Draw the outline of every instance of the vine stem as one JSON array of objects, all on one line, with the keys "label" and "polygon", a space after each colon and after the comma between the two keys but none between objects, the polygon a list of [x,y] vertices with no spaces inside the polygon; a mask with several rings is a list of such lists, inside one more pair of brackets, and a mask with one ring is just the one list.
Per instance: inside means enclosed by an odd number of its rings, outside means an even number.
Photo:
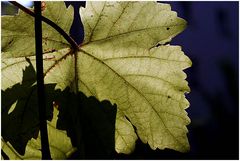
[{"label": "vine stem", "polygon": [[[52,27],[62,35],[66,40],[67,41],[71,44],[71,46],[74,50],[78,50],[79,48],[78,44],[60,27],[55,23],[49,19],[41,15],[41,20]],[[15,1],[10,1],[10,3],[22,10],[24,12],[33,17],[35,17],[36,16],[34,12],[27,8]]]},{"label": "vine stem", "polygon": [[47,130],[46,113],[46,108],[45,91],[44,86],[43,67],[42,47],[42,25],[41,6],[41,1],[36,1],[34,2],[35,22],[35,41],[36,47],[35,45],[36,51],[36,64],[37,78],[37,82],[38,102],[39,116],[40,126],[41,146],[42,155],[42,159],[51,159],[51,156],[49,147],[48,134]]}]

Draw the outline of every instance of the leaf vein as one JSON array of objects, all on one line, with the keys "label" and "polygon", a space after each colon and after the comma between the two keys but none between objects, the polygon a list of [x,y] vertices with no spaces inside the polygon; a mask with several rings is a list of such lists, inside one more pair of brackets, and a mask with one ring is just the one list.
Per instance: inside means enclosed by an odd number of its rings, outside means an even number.
[{"label": "leaf vein", "polygon": [[162,58],[151,56],[126,56],[124,57],[115,57],[102,59],[102,61],[110,61],[120,59],[144,59],[142,58],[151,59],[155,59],[163,61],[170,61],[184,63],[188,61],[185,61],[175,60]]},{"label": "leaf vein", "polygon": [[112,30],[116,23],[117,23],[124,13],[127,7],[130,7],[128,6],[130,2],[127,2],[126,6],[123,7],[125,8],[123,8],[121,13],[118,17],[114,22],[110,28],[108,33],[106,37],[110,37],[109,36]]},{"label": "leaf vein", "polygon": [[[103,15],[102,13],[105,7],[106,3],[105,1],[104,4],[104,5],[100,13],[99,14],[98,20],[97,21],[93,28],[89,37],[89,41],[91,42],[92,41],[92,37],[94,34],[95,30],[97,26],[100,21],[100,20]],[[95,13],[97,13],[92,4],[93,3],[90,3],[92,8]]]},{"label": "leaf vein", "polygon": [[181,142],[179,142],[179,141],[168,128],[163,120],[160,115],[154,107],[149,101],[136,87],[131,84],[123,77],[108,65],[101,60],[97,58],[85,51],[81,49],[80,50],[81,52],[86,55],[100,62],[108,68],[120,78],[128,85],[140,95],[151,108],[152,106],[153,111],[156,113],[163,124],[163,125],[166,129],[166,130],[172,137],[175,141],[181,144]]}]

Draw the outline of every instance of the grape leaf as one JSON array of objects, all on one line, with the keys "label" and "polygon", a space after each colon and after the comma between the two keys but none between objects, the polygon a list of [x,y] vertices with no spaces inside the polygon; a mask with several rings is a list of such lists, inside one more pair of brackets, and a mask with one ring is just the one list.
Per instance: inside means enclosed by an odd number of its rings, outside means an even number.
[{"label": "grape leaf", "polygon": [[[13,57],[30,56],[35,55],[35,43],[34,18],[20,10],[18,14],[14,16],[2,16],[2,24],[1,28],[2,34],[2,40],[1,44],[3,53],[2,57]],[[73,10],[72,6],[66,9],[64,2],[46,2],[46,9],[42,13],[42,15],[48,18],[54,22],[61,27],[64,31],[69,31],[73,20]],[[66,47],[70,47],[66,40],[54,29],[47,24],[43,23],[42,27],[43,33],[43,52],[48,52]]]},{"label": "grape leaf", "polygon": [[[63,90],[67,87],[76,92],[81,91],[88,96],[94,96],[101,101],[107,99],[113,104],[116,103],[118,109],[117,114],[115,136],[115,148],[118,153],[129,153],[134,150],[135,142],[138,136],[144,143],[148,143],[152,149],[161,149],[170,148],[181,152],[185,152],[189,150],[189,145],[187,137],[188,131],[186,127],[190,122],[185,109],[190,105],[183,94],[190,91],[186,78],[186,74],[182,71],[191,66],[191,61],[181,50],[180,46],[164,45],[168,42],[175,36],[184,30],[186,23],[183,19],[177,17],[176,12],[171,11],[170,5],[153,2],[86,2],[86,9],[80,9],[81,16],[85,32],[85,38],[80,50],[76,52],[68,48],[58,50],[44,55],[44,67],[45,83],[52,83],[56,84],[56,88]],[[2,90],[19,82],[22,75],[18,71],[25,67],[26,63],[23,59],[16,55],[17,58],[6,58],[2,60]],[[28,56],[28,54],[21,52],[21,56]],[[10,72],[15,72],[12,75],[6,74]],[[30,60],[34,60],[34,57],[29,57]],[[12,48],[12,50],[17,50],[17,48]],[[137,129],[134,131],[133,125]]]}]

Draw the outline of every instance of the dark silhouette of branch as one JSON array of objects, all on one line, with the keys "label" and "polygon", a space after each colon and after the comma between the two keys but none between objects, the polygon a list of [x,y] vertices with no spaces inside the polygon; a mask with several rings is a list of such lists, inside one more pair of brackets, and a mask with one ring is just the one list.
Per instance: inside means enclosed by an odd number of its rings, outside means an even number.
[{"label": "dark silhouette of branch", "polygon": [[39,115],[40,125],[41,145],[42,155],[42,159],[51,159],[51,156],[49,147],[48,134],[47,130],[46,113],[46,106],[45,93],[44,86],[43,67],[42,48],[42,25],[41,6],[41,1],[37,1],[39,2],[34,2],[35,12],[35,36],[36,50],[36,54],[37,82],[38,101]]}]

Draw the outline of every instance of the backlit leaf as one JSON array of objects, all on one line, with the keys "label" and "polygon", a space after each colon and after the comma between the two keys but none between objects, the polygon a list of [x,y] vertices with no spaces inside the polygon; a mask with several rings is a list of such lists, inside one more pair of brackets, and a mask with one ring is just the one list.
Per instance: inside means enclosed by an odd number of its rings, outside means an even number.
[{"label": "backlit leaf", "polygon": [[[3,52],[2,57],[22,57],[26,56],[35,55],[35,43],[34,22],[34,18],[20,10],[18,14],[14,16],[2,16],[1,21],[2,21],[1,30],[1,35],[2,39],[1,43],[2,51]],[[69,31],[73,20],[73,7],[66,8],[64,2],[46,2],[46,9],[42,13],[42,15],[48,18],[54,22],[67,32]],[[70,46],[64,38],[60,35],[59,35],[57,31],[47,24],[43,23],[43,51],[48,52]]]},{"label": "backlit leaf", "polygon": [[[185,110],[189,105],[184,94],[191,91],[186,80],[186,74],[182,71],[191,66],[191,61],[181,50],[180,46],[164,45],[168,42],[175,36],[184,30],[186,23],[183,19],[177,17],[176,12],[171,11],[170,5],[153,2],[94,2],[88,1],[85,8],[80,9],[81,17],[84,26],[85,34],[85,39],[79,51],[73,51],[63,45],[55,51],[44,55],[44,69],[45,83],[52,83],[56,84],[56,88],[63,90],[69,86],[71,91],[77,92],[81,91],[88,96],[95,96],[99,101],[108,100],[113,104],[116,104],[118,109],[116,122],[115,139],[115,148],[118,153],[129,153],[134,150],[135,142],[138,136],[144,143],[148,143],[152,149],[163,149],[167,148],[176,150],[181,152],[185,152],[189,150],[189,145],[187,137],[188,131],[186,127],[190,122]],[[19,56],[29,56],[28,52],[21,51],[8,58],[7,57],[2,60],[2,89],[5,89],[21,81],[22,75],[18,72],[26,66],[26,62]],[[34,61],[35,57],[29,57],[30,61]],[[17,73],[9,75],[10,72]]]}]

